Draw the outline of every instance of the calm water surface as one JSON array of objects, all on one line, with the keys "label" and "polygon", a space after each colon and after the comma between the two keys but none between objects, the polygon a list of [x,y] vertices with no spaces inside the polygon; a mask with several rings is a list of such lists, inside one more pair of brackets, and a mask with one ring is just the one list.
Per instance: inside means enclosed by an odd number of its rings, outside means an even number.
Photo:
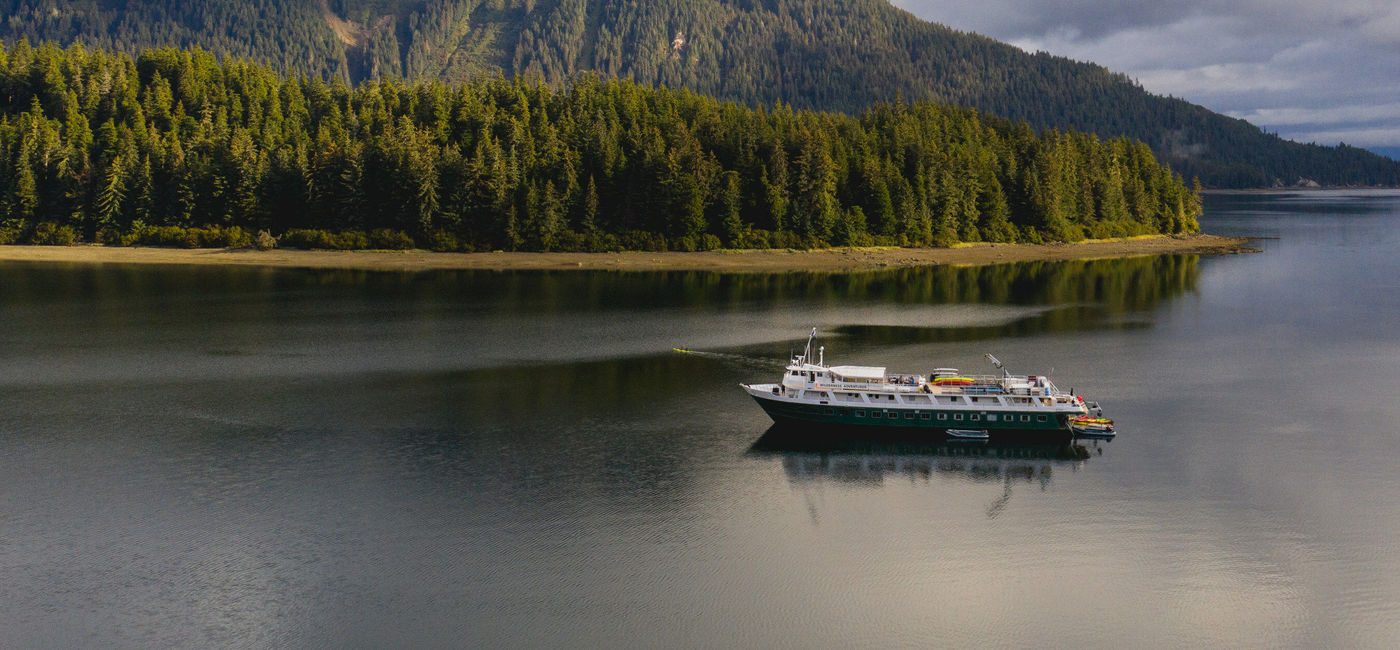
[{"label": "calm water surface", "polygon": [[[1209,196],[1205,229],[1260,237],[1261,254],[819,275],[444,273],[410,275],[272,270],[1,264],[0,280],[0,647],[581,647],[1120,646],[1395,647],[1400,622],[1400,192]],[[1058,448],[808,440],[776,431],[736,383],[772,379],[810,326],[821,327],[828,361],[924,372],[937,364],[985,372],[984,352],[1099,400],[1119,423],[1119,439]]]}]

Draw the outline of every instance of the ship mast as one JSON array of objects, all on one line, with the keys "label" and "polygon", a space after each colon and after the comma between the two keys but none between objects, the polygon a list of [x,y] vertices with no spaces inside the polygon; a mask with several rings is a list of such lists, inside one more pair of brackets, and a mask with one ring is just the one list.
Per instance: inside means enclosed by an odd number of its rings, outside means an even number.
[{"label": "ship mast", "polygon": [[991,362],[991,364],[995,367],[1002,370],[1004,379],[1010,376],[1009,371],[1005,369],[1004,364],[989,352],[983,356]]}]

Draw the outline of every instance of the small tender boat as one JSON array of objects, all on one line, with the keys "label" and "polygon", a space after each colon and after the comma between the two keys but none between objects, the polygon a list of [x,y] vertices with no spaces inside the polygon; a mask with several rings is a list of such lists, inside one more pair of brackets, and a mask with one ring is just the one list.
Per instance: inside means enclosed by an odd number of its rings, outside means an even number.
[{"label": "small tender boat", "polygon": [[[1075,434],[1087,436],[1112,436],[1116,435],[1112,420],[1103,416],[1098,412],[1069,418],[1068,425]],[[1094,411],[1099,411],[1094,403],[1090,408]]]},{"label": "small tender boat", "polygon": [[954,368],[936,368],[928,375],[890,373],[883,367],[829,366],[824,363],[824,349],[818,347],[818,360],[811,359],[816,331],[812,330],[803,353],[792,358],[779,382],[741,385],[776,423],[810,428],[814,426],[921,433],[961,437],[951,431],[974,431],[986,435],[1047,438],[1071,434],[1070,419],[1082,416],[1101,417],[1102,413],[1091,409],[1082,398],[1057,387],[1044,375],[1012,375],[994,356],[986,355],[1001,375],[964,375]]},{"label": "small tender boat", "polygon": [[946,433],[949,437],[961,439],[989,439],[989,432],[984,429],[980,430],[964,429],[947,429]]}]

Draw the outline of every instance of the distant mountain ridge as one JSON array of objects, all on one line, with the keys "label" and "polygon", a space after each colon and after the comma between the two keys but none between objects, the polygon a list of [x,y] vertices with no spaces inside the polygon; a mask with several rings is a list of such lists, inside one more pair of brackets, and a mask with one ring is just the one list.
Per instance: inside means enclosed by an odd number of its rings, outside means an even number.
[{"label": "distant mountain ridge", "polygon": [[796,107],[855,113],[879,101],[935,99],[1043,127],[1067,128],[1141,140],[1177,171],[1213,187],[1260,187],[1311,180],[1324,185],[1400,185],[1400,163],[1355,147],[1290,143],[1251,125],[1179,99],[1153,95],[1125,76],[1096,65],[1038,53],[1032,55],[1004,43],[924,21],[881,0],[371,0],[0,0],[10,19],[0,24],[0,38],[80,42],[132,53],[157,45],[198,46],[218,53],[262,60],[285,72],[350,82],[389,76],[460,81],[490,73],[539,75],[555,86],[590,71],[764,106],[783,101]]},{"label": "distant mountain ridge", "polygon": [[1395,160],[1400,161],[1400,146],[1383,146],[1381,147],[1367,147],[1368,150],[1379,155]]}]

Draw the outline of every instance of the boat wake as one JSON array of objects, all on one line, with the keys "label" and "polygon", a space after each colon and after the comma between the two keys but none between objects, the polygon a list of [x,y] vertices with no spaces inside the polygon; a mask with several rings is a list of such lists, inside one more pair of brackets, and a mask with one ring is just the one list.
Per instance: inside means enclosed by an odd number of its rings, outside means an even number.
[{"label": "boat wake", "polygon": [[672,348],[675,353],[716,360],[729,364],[751,368],[780,368],[786,366],[782,360],[765,357],[728,353],[693,350],[682,347]]}]

